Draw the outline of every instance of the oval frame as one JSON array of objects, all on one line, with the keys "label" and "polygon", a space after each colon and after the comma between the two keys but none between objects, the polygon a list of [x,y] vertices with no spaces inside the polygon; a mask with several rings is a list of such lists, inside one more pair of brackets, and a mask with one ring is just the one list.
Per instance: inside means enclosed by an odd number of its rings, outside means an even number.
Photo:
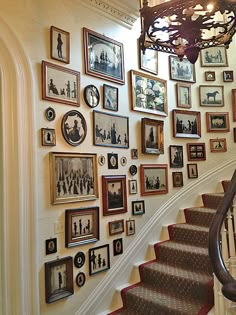
[{"label": "oval frame", "polygon": [[56,115],[55,111],[52,107],[48,107],[45,111],[45,116],[48,121],[53,121],[55,119]]},{"label": "oval frame", "polygon": [[131,165],[129,169],[131,175],[133,176],[137,174],[137,166],[135,165]]},{"label": "oval frame", "polygon": [[85,255],[84,253],[80,251],[80,252],[77,253],[74,258],[74,265],[78,268],[80,268],[84,265],[85,261]]},{"label": "oval frame", "polygon": [[85,284],[86,278],[85,274],[83,272],[79,272],[76,277],[76,283],[78,287],[81,287]]},{"label": "oval frame", "polygon": [[96,86],[92,85],[89,85],[84,88],[84,99],[86,103],[89,107],[94,108],[98,106],[100,101],[100,95],[99,91]]}]

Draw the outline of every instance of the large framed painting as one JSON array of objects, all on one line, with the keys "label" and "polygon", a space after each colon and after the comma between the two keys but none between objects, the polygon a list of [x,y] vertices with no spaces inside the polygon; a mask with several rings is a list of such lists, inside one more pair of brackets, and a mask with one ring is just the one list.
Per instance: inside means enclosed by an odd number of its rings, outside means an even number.
[{"label": "large framed painting", "polygon": [[224,86],[220,85],[201,85],[199,86],[200,106],[216,107],[220,107],[224,106]]},{"label": "large framed painting", "polygon": [[172,111],[173,115],[173,136],[177,138],[197,138],[197,139],[201,137],[201,125],[200,112],[196,111],[178,110],[174,110]]},{"label": "large framed painting", "polygon": [[141,187],[141,194],[142,196],[149,195],[153,195],[164,194],[168,193],[168,177],[167,164],[142,164],[140,165]]},{"label": "large framed painting", "polygon": [[201,65],[203,67],[223,67],[228,66],[227,54],[225,46],[218,46],[214,47],[209,47],[200,51],[200,55]]},{"label": "large framed painting", "polygon": [[169,55],[169,59],[170,78],[171,80],[187,82],[192,83],[196,82],[195,67],[195,65],[189,62],[187,58],[183,58],[181,61],[178,56]]}]

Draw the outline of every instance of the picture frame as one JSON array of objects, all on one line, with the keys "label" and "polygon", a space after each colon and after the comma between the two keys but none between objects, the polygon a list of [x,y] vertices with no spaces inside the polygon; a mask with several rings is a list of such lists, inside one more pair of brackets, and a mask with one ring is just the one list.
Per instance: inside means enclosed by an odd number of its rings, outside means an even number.
[{"label": "picture frame", "polygon": [[83,28],[84,42],[85,71],[85,73],[93,76],[120,84],[125,84],[124,58],[123,44],[115,40],[86,28]]},{"label": "picture frame", "polygon": [[172,172],[173,186],[174,187],[183,187],[183,173],[181,172]]},{"label": "picture frame", "polygon": [[137,201],[132,201],[132,214],[135,215],[141,215],[145,214],[145,201],[143,200],[135,200]]},{"label": "picture frame", "polygon": [[230,130],[229,117],[229,113],[227,112],[206,112],[206,118],[207,128],[207,132],[229,132]]},{"label": "picture frame", "polygon": [[233,128],[233,133],[234,143],[236,143],[236,127]]},{"label": "picture frame", "polygon": [[137,180],[135,179],[130,180],[128,181],[129,185],[129,194],[137,194]]},{"label": "picture frame", "polygon": [[50,56],[51,58],[65,63],[68,64],[70,63],[70,33],[51,25],[50,30]]},{"label": "picture frame", "polygon": [[141,188],[141,196],[154,195],[163,194],[167,194],[168,192],[168,173],[167,164],[140,164],[140,168]]},{"label": "picture frame", "polygon": [[52,254],[57,252],[57,238],[49,238],[51,239],[47,239],[45,242],[46,251],[46,255]]},{"label": "picture frame", "polygon": [[47,120],[48,121],[53,121],[55,119],[56,115],[55,111],[52,107],[48,107],[45,111],[45,117]]},{"label": "picture frame", "polygon": [[141,130],[142,138],[141,136],[142,144],[142,153],[147,154],[156,154],[154,155],[164,154],[164,131],[163,133],[164,126],[164,122],[160,120],[151,119],[147,118],[142,118],[141,121]]},{"label": "picture frame", "polygon": [[190,108],[192,107],[191,94],[191,84],[187,83],[177,83],[176,86],[177,105],[177,107],[184,108]]},{"label": "picture frame", "polygon": [[113,255],[115,256],[119,255],[123,253],[123,240],[122,238],[118,238],[120,239],[113,240]]},{"label": "picture frame", "polygon": [[99,105],[100,99],[100,94],[98,89],[95,85],[89,84],[91,85],[87,85],[84,89],[84,98],[85,102],[90,108],[94,108]]},{"label": "picture frame", "polygon": [[140,42],[138,46],[139,48],[139,65],[141,70],[157,75],[158,73],[158,51],[146,48],[144,53],[142,49],[141,48]]},{"label": "picture frame", "polygon": [[85,262],[85,254],[81,251],[79,251],[74,257],[74,263],[75,267],[79,268],[83,267],[83,266]]},{"label": "picture frame", "polygon": [[124,232],[124,219],[119,219],[121,220],[116,220],[108,223],[109,225],[109,235],[111,236],[116,234],[120,234]]},{"label": "picture frame", "polygon": [[215,81],[215,71],[205,71],[205,80],[208,81]]},{"label": "picture frame", "polygon": [[224,86],[220,85],[200,85],[199,88],[199,92],[200,106],[219,107],[225,106],[224,105]]},{"label": "picture frame", "polygon": [[236,89],[232,89],[232,93],[231,91],[232,95],[232,119],[234,123],[236,120]]},{"label": "picture frame", "polygon": [[120,159],[120,162],[121,166],[125,166],[127,163],[127,158],[124,156],[123,155]]},{"label": "picture frame", "polygon": [[83,287],[86,281],[86,276],[83,272],[79,272],[76,277],[76,283],[79,288]]},{"label": "picture frame", "polygon": [[211,152],[226,152],[227,150],[226,138],[218,138],[216,139],[210,139],[210,148]]},{"label": "picture frame", "polygon": [[130,220],[126,220],[126,235],[129,236],[134,235],[136,231],[135,230],[135,220],[133,219],[128,219]]},{"label": "picture frame", "polygon": [[215,47],[209,47],[200,51],[200,62],[202,67],[223,67],[228,66],[227,54],[225,46],[217,46]]},{"label": "picture frame", "polygon": [[129,168],[129,171],[131,176],[135,176],[137,174],[137,170],[138,170],[136,165],[132,164]]},{"label": "picture frame", "polygon": [[94,247],[89,249],[89,275],[91,276],[101,272],[103,272],[109,269],[110,269],[110,261],[109,244],[108,244],[97,247]]},{"label": "picture frame", "polygon": [[206,160],[206,152],[205,143],[187,143],[187,151],[188,161],[201,161]]},{"label": "picture frame", "polygon": [[106,160],[104,155],[102,153],[98,158],[98,162],[100,166],[103,166],[104,165]]},{"label": "picture frame", "polygon": [[45,297],[46,303],[52,303],[56,301],[67,297],[74,294],[73,279],[73,260],[71,256],[60,258],[55,260],[44,263],[45,269]]},{"label": "picture frame", "polygon": [[161,116],[167,116],[168,112],[167,103],[167,81],[145,73],[139,72],[134,70],[130,70],[131,87],[131,91],[132,110],[137,111],[153,114]]},{"label": "picture frame", "polygon": [[109,113],[106,113],[94,110],[93,113],[93,144],[97,146],[104,146],[111,147],[129,149],[129,117],[125,116],[117,115]]},{"label": "picture frame", "polygon": [[198,178],[198,168],[196,163],[189,163],[188,165],[187,163],[188,178],[190,179],[194,178]]},{"label": "picture frame", "polygon": [[119,90],[117,87],[105,84],[103,84],[103,108],[109,110],[114,111],[118,111],[119,95]]},{"label": "picture frame", "polygon": [[48,101],[66,104],[76,106],[80,106],[80,72],[51,63],[50,62],[42,61],[42,99]]},{"label": "picture frame", "polygon": [[226,70],[228,71],[223,71],[223,82],[233,82],[234,80],[234,75],[232,70]]},{"label": "picture frame", "polygon": [[108,153],[107,155],[108,165],[108,169],[118,169],[118,154],[116,153]]},{"label": "picture frame", "polygon": [[56,144],[56,136],[55,129],[47,128],[41,128],[41,140],[42,146],[55,146]]},{"label": "picture frame", "polygon": [[170,164],[170,168],[182,168],[184,166],[183,157],[183,146],[179,145],[170,145],[169,148],[169,154]]},{"label": "picture frame", "polygon": [[[54,152],[49,152],[50,174],[50,180],[51,200],[52,204],[57,204],[75,202],[90,200],[94,200],[98,198],[97,166],[96,159],[97,161],[97,155],[88,153],[76,153]],[[77,182],[81,183],[80,176],[81,173],[86,175],[86,190],[82,184],[78,186]]]},{"label": "picture frame", "polygon": [[177,110],[172,110],[173,120],[173,137],[178,138],[192,138],[199,139],[201,136],[201,113],[198,111],[181,110],[175,109]]},{"label": "picture frame", "polygon": [[103,215],[105,216],[109,215],[113,215],[127,212],[127,200],[126,179],[126,175],[103,175],[102,178],[102,185],[103,197],[102,195],[103,203]]},{"label": "picture frame", "polygon": [[61,123],[61,128],[62,134],[66,142],[72,146],[77,146],[81,144],[85,139],[87,134],[87,125],[86,121],[84,117],[79,111],[75,110],[71,110],[67,112],[66,112],[63,117]]},{"label": "picture frame", "polygon": [[195,83],[196,82],[195,65],[190,62],[187,58],[183,58],[181,61],[178,56],[170,55],[169,56],[169,63],[170,79],[176,81],[180,81],[184,82]]},{"label": "picture frame", "polygon": [[138,159],[138,149],[131,149],[131,159]]},{"label": "picture frame", "polygon": [[99,207],[96,206],[92,207],[81,208],[71,209],[65,209],[65,247],[69,248],[72,247],[81,245],[89,243],[96,242],[99,240]]}]

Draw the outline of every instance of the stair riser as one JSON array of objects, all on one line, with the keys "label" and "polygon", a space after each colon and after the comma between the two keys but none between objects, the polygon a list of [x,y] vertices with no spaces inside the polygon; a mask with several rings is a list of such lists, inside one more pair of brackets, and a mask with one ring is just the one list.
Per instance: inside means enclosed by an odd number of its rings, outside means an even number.
[{"label": "stair riser", "polygon": [[195,246],[199,246],[207,248],[208,246],[208,232],[203,232],[201,231],[184,229],[180,226],[174,225],[176,226],[170,226],[169,231],[171,241],[172,240],[176,241]]},{"label": "stair riser", "polygon": [[186,223],[190,224],[194,224],[196,225],[205,227],[209,227],[213,219],[214,215],[215,214],[207,213],[202,213],[198,211],[194,212],[195,211],[188,211],[188,209],[186,209],[185,212]]},{"label": "stair riser", "polygon": [[204,206],[208,208],[217,209],[217,208],[219,204],[223,198],[223,196],[214,196],[210,194],[203,194],[202,197],[203,202]]}]

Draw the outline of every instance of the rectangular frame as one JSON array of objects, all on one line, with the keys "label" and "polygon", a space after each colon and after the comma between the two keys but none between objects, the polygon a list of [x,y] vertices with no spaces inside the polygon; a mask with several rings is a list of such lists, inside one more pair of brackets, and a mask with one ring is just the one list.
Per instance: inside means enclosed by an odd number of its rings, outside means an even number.
[{"label": "rectangular frame", "polygon": [[145,201],[143,200],[135,200],[137,201],[132,201],[132,214],[135,215],[141,215],[145,214]]},{"label": "rectangular frame", "polygon": [[130,220],[126,220],[126,234],[127,236],[134,235],[135,233],[135,220],[133,219],[128,219]]},{"label": "rectangular frame", "polygon": [[236,127],[233,128],[233,133],[234,143],[236,143]]},{"label": "rectangular frame", "polygon": [[148,74],[147,74],[133,70],[130,70],[131,91],[132,110],[163,116],[167,116],[168,112],[167,103],[167,81]]},{"label": "rectangular frame", "polygon": [[163,154],[164,152],[164,135],[163,133],[164,123],[163,121],[146,118],[142,118],[141,121],[141,129],[142,153],[147,154],[152,154],[156,155]]},{"label": "rectangular frame", "polygon": [[169,55],[169,63],[170,79],[176,81],[181,81],[185,82],[194,83],[196,82],[195,67],[195,65],[191,63],[190,62],[187,58],[183,58],[183,60],[180,60],[178,56]]},{"label": "rectangular frame", "polygon": [[187,83],[177,83],[176,86],[176,93],[177,103],[177,107],[184,108],[190,108],[192,107],[191,92],[191,84]]},{"label": "rectangular frame", "polygon": [[169,148],[170,167],[171,168],[182,168],[184,166],[183,159],[183,146],[179,145],[170,145]]},{"label": "rectangular frame", "polygon": [[[51,200],[52,204],[66,203],[83,201],[90,200],[94,200],[98,198],[97,165],[97,154],[81,153],[50,152],[49,155],[50,166],[51,196]],[[86,174],[86,189],[82,183],[81,174]]]},{"label": "rectangular frame", "polygon": [[112,221],[108,223],[109,225],[109,235],[112,236],[110,235],[120,234],[124,232],[124,219],[122,219],[118,220]]},{"label": "rectangular frame", "polygon": [[224,106],[224,86],[220,85],[200,85],[199,88],[199,94],[200,106],[203,106],[208,107],[206,106],[213,107],[220,107]]},{"label": "rectangular frame", "polygon": [[146,48],[144,53],[141,48],[141,44],[139,41],[138,45],[139,49],[139,65],[141,70],[152,73],[152,74],[157,75],[158,73],[158,51]]},{"label": "rectangular frame", "polygon": [[233,82],[234,80],[234,75],[232,70],[225,70],[227,71],[223,71],[223,81],[226,82]]},{"label": "rectangular frame", "polygon": [[215,81],[215,71],[205,71],[205,80],[208,81]]},{"label": "rectangular frame", "polygon": [[209,132],[229,132],[230,128],[229,121],[229,113],[227,112],[206,112],[206,116],[207,130]]},{"label": "rectangular frame", "polygon": [[199,139],[201,136],[201,113],[198,111],[175,110],[172,110],[173,120],[173,137],[178,138],[192,138]]},{"label": "rectangular frame", "polygon": [[211,152],[226,152],[227,150],[226,138],[218,138],[216,139],[210,139],[210,148]]},{"label": "rectangular frame", "polygon": [[80,245],[99,241],[99,207],[94,207],[90,207],[74,209],[67,209],[65,212],[65,245],[67,248]]},{"label": "rectangular frame", "polygon": [[51,25],[50,30],[50,57],[53,59],[69,64],[70,62],[70,33]]},{"label": "rectangular frame", "polygon": [[129,194],[137,194],[137,180],[135,179],[130,180],[128,181],[129,187]]},{"label": "rectangular frame", "polygon": [[221,67],[228,66],[227,54],[225,46],[217,46],[215,47],[211,47],[204,49],[200,51],[200,56],[201,66],[204,67]]},{"label": "rectangular frame", "polygon": [[124,239],[121,238],[113,240],[113,255],[115,256],[119,255],[123,253],[123,240]]},{"label": "rectangular frame", "polygon": [[88,253],[89,257],[89,274],[90,276],[107,270],[110,269],[110,257],[109,244],[108,244],[97,247],[91,248],[90,248]]},{"label": "rectangular frame", "polygon": [[47,128],[41,128],[41,140],[42,146],[55,146],[56,144],[56,134],[55,129]]},{"label": "rectangular frame", "polygon": [[181,172],[172,172],[173,187],[183,187],[183,173]]},{"label": "rectangular frame", "polygon": [[234,123],[236,120],[236,89],[232,89],[232,119]]},{"label": "rectangular frame", "polygon": [[71,256],[58,259],[49,262],[45,262],[45,297],[46,303],[51,303],[74,294],[73,279],[73,260]]},{"label": "rectangular frame", "polygon": [[42,99],[55,102],[76,106],[80,106],[80,72],[70,69],[54,64],[42,60]]},{"label": "rectangular frame", "polygon": [[205,143],[187,143],[187,151],[188,161],[201,161],[206,160],[206,152]]},{"label": "rectangular frame", "polygon": [[85,73],[90,75],[121,84],[125,84],[124,59],[123,44],[117,41],[107,37],[103,35],[83,27],[84,43],[85,69]]},{"label": "rectangular frame", "polygon": [[188,165],[187,163],[188,178],[190,179],[194,178],[198,178],[198,168],[196,163],[189,163]]},{"label": "rectangular frame", "polygon": [[119,91],[118,88],[107,84],[103,84],[103,108],[109,110],[114,111],[118,111],[118,107],[119,93],[118,95]]},{"label": "rectangular frame", "polygon": [[167,164],[141,164],[140,167],[141,190],[141,196],[152,195],[164,194],[168,193],[168,173]]}]

